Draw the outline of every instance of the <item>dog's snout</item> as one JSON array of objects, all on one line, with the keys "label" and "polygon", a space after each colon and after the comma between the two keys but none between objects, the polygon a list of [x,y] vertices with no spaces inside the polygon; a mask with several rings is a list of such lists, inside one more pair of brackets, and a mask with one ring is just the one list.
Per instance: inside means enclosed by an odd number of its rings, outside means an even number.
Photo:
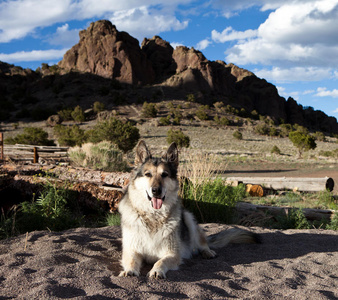
[{"label": "dog's snout", "polygon": [[160,187],[152,187],[151,191],[152,191],[153,196],[161,196],[162,192],[162,188]]}]

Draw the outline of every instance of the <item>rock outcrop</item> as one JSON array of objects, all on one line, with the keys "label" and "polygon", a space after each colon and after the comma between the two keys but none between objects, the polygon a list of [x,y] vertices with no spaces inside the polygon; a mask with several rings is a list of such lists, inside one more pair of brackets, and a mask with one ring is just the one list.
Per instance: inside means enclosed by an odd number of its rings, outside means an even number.
[{"label": "rock outcrop", "polygon": [[138,40],[132,37],[127,32],[119,32],[116,28],[110,21],[102,20],[91,24],[87,30],[83,30],[79,32],[80,42],[68,50],[58,65],[66,71],[77,70],[75,71],[87,72],[107,78],[113,78],[123,83],[134,84],[146,84],[154,82],[154,72],[150,63],[145,54],[141,51]]},{"label": "rock outcrop", "polygon": [[[29,110],[38,102],[40,106],[50,106],[44,99],[55,99],[54,104],[59,103],[61,96],[68,105],[80,104],[88,106],[93,100],[93,96],[106,95],[108,100],[118,105],[127,101],[133,102],[154,97],[148,93],[155,93],[151,86],[160,87],[163,97],[168,100],[185,98],[187,94],[193,93],[198,102],[211,105],[217,101],[221,101],[239,109],[243,108],[248,112],[255,110],[262,115],[268,115],[278,121],[282,119],[286,122],[292,124],[297,123],[313,130],[320,130],[332,133],[338,133],[338,124],[336,118],[329,117],[323,112],[304,107],[291,98],[287,100],[279,96],[276,87],[252,73],[233,64],[227,64],[222,61],[209,61],[200,51],[180,45],[174,49],[169,43],[158,36],[148,39],[144,39],[140,48],[139,41],[125,32],[120,32],[110,21],[102,20],[90,24],[88,28],[79,33],[80,39],[78,43],[68,50],[57,66],[49,66],[45,64],[40,68],[36,72],[0,62],[0,99],[5,102],[15,98],[30,105]],[[128,89],[123,92],[117,91],[123,87],[120,83],[141,87],[147,85],[139,95],[139,98],[127,99]],[[0,111],[0,120],[8,117],[8,113]]]}]

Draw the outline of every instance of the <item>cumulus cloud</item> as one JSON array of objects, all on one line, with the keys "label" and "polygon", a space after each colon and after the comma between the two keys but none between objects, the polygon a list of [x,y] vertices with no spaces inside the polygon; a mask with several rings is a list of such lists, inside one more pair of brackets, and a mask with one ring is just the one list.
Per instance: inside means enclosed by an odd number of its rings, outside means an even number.
[{"label": "cumulus cloud", "polygon": [[211,43],[212,42],[208,39],[205,39],[201,41],[196,45],[196,49],[201,51],[202,50],[206,49]]},{"label": "cumulus cloud", "polygon": [[51,36],[48,38],[48,42],[52,45],[56,45],[64,47],[70,47],[77,43],[79,39],[79,33],[80,29],[69,29],[69,25],[67,23],[62,26],[57,28],[56,32]]},{"label": "cumulus cloud", "polygon": [[315,0],[311,1],[295,1],[291,2],[287,1],[273,12],[269,16],[267,20],[258,27],[257,32],[257,37],[253,39],[248,39],[244,42],[238,43],[226,51],[226,60],[239,64],[260,64],[290,67],[295,65],[304,67],[308,66],[327,67],[334,65],[338,65],[338,56],[335,54],[338,50],[338,30],[338,5],[337,1],[325,0]]},{"label": "cumulus cloud", "polygon": [[315,96],[322,97],[327,97],[338,98],[338,89],[328,90],[326,90],[328,89],[324,87],[320,87],[318,88],[317,89],[317,94],[316,92]]},{"label": "cumulus cloud", "polygon": [[264,78],[270,81],[281,82],[312,81],[318,81],[327,78],[331,77],[332,70],[328,68],[304,67],[298,67],[286,68],[274,67],[270,69],[255,69],[254,72],[258,77]]},{"label": "cumulus cloud", "polygon": [[226,27],[221,33],[215,30],[212,31],[211,36],[213,41],[222,43],[235,40],[240,40],[252,38],[257,36],[257,30],[253,30],[251,29],[244,31],[237,31],[235,30],[231,27]]},{"label": "cumulus cloud", "polygon": [[[60,0],[56,1],[44,0],[23,0],[13,1],[0,1],[0,43],[22,38],[33,33],[38,28],[47,27],[57,23],[64,23],[73,20],[83,20],[98,17],[123,21],[123,27],[132,31],[141,31],[144,26],[145,30],[144,34],[149,32],[149,28],[160,30],[178,30],[187,27],[187,21],[181,22],[174,17],[175,11],[178,5],[184,5],[194,0],[173,0],[169,1],[157,0],[145,0],[141,1],[137,0],[104,0],[100,1],[92,0]],[[154,14],[149,12],[150,7],[153,7]],[[132,20],[133,17],[138,17],[137,20]],[[127,19],[121,20],[123,16]]]},{"label": "cumulus cloud", "polygon": [[51,49],[49,50],[44,50],[22,51],[9,54],[0,53],[0,61],[5,61],[9,63],[34,61],[49,60],[54,60],[61,59],[65,53],[68,49],[54,50],[56,49]]},{"label": "cumulus cloud", "polygon": [[115,24],[118,24],[118,29],[121,30],[126,31],[133,36],[139,39],[139,40],[150,35],[155,35],[166,31],[173,30],[175,31],[185,29],[188,25],[188,21],[181,22],[173,15],[168,15],[159,13],[145,6],[142,7],[134,8],[127,10],[125,10],[114,12],[110,18],[110,21]]}]

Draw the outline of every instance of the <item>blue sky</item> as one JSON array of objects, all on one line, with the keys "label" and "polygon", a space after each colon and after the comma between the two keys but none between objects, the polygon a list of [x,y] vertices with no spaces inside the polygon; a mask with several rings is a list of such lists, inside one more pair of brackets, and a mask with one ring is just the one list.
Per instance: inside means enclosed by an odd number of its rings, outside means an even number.
[{"label": "blue sky", "polygon": [[252,72],[277,86],[280,95],[286,98],[290,96],[304,106],[311,106],[316,110],[323,110],[326,114],[338,118],[338,0],[211,0],[205,1],[183,0],[100,0],[54,0],[6,0],[0,2],[0,60],[34,70],[43,62],[52,65],[61,60],[65,51],[78,42],[78,31],[88,27],[91,22],[101,19],[108,19],[121,31],[126,31],[141,42],[144,37],[150,38],[157,34],[174,46],[183,45],[201,50],[208,60],[222,60],[228,63],[233,63]]}]

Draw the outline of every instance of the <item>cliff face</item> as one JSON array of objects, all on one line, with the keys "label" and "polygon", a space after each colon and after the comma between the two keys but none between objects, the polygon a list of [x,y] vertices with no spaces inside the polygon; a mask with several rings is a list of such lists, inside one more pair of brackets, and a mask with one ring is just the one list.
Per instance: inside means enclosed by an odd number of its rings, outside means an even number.
[{"label": "cliff face", "polygon": [[142,51],[139,46],[138,40],[132,37],[127,32],[120,32],[108,21],[102,20],[91,24],[86,31],[84,30],[79,33],[80,39],[79,43],[68,50],[58,65],[67,72],[73,70],[92,73],[107,78],[112,78],[124,83],[133,84],[146,84],[154,82],[154,72],[150,63]]},{"label": "cliff face", "polygon": [[[259,114],[271,116],[275,120],[283,119],[287,123],[297,123],[315,130],[338,133],[338,124],[335,118],[329,117],[320,111],[315,111],[310,108],[305,109],[290,97],[287,101],[279,95],[276,87],[252,73],[233,64],[227,64],[222,61],[209,61],[201,52],[191,48],[180,46],[175,49],[166,41],[157,36],[150,39],[144,39],[140,47],[138,40],[132,37],[128,33],[118,31],[110,21],[101,20],[90,24],[88,28],[79,33],[80,39],[78,43],[68,50],[57,66],[39,68],[38,72],[27,70],[0,62],[0,92],[0,98],[9,93],[21,94],[30,101],[32,95],[38,99],[43,99],[57,97],[60,89],[68,89],[64,97],[69,96],[81,98],[95,96],[98,92],[103,94],[106,88],[96,88],[114,79],[122,83],[139,86],[148,85],[163,86],[170,95],[167,99],[184,99],[188,93],[193,93],[200,102],[211,105],[216,101],[222,101],[237,108],[244,108],[249,112],[256,110]],[[43,94],[42,91],[52,83],[55,85],[52,92]],[[21,85],[18,91],[17,84]],[[67,78],[67,84],[63,83]]]}]

